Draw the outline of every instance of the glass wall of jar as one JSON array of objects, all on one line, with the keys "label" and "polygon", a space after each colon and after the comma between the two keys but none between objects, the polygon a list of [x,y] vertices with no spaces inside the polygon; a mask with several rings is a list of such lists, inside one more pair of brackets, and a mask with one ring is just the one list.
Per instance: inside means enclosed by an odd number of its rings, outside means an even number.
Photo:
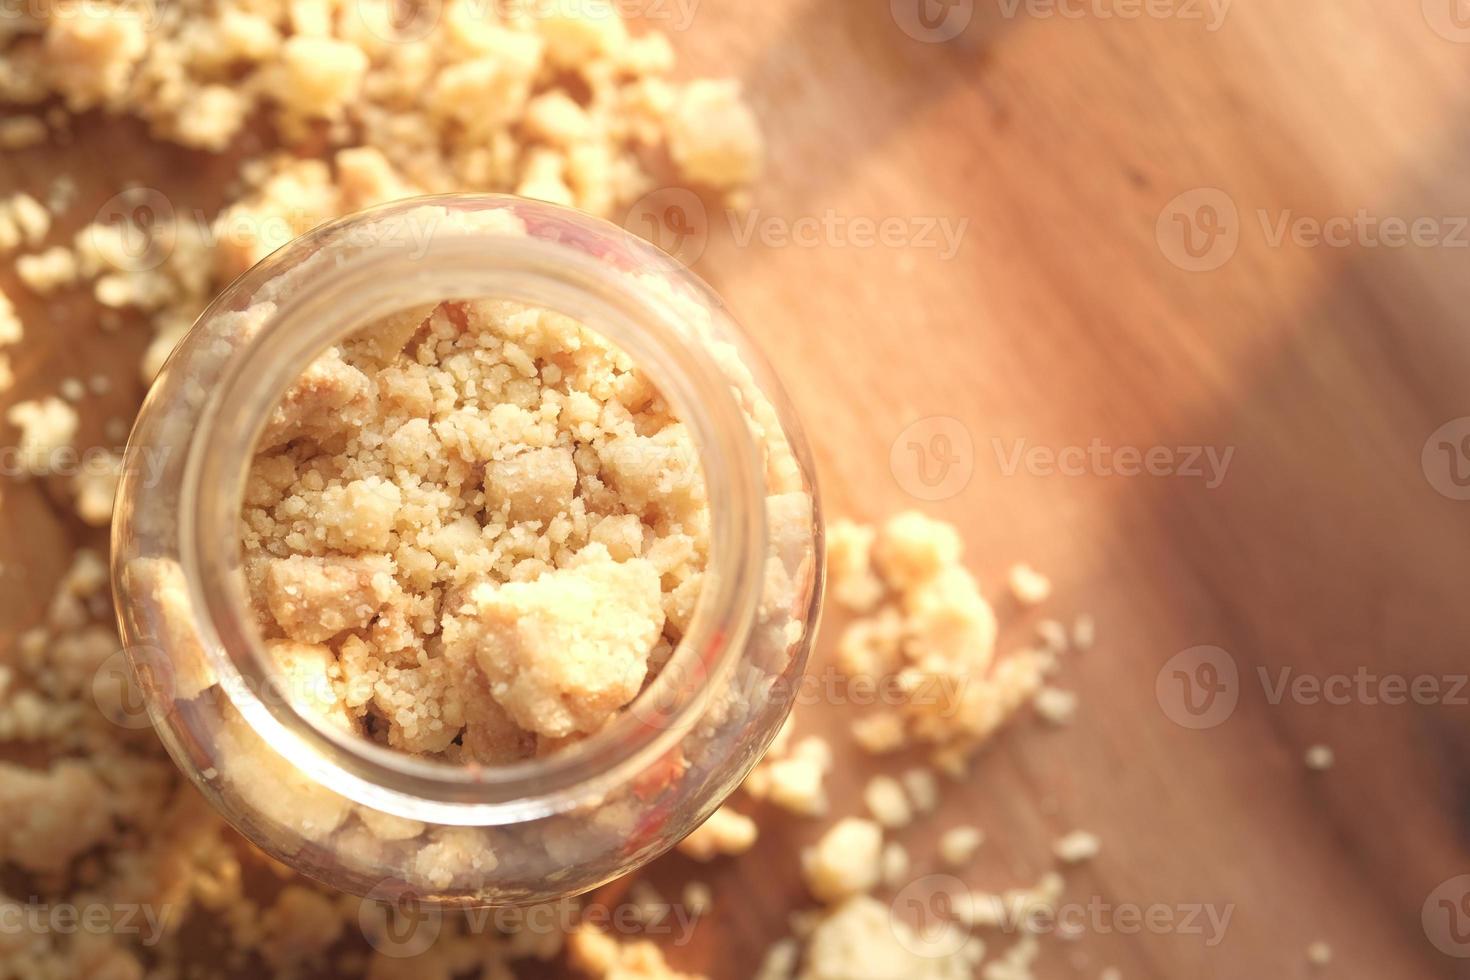
[{"label": "glass wall of jar", "polygon": [[[698,826],[744,779],[789,713],[811,644],[823,579],[822,525],[809,452],[775,377],[710,289],[667,255],[616,227],[563,208],[509,197],[453,195],[394,203],[323,226],[271,255],[221,293],[179,345],[151,390],[129,442],[130,463],[146,457],[151,466],[125,465],[113,527],[112,568],[119,621],[151,718],[176,763],[234,826],[273,856],[312,877],[355,893],[466,905],[526,904],[578,894],[644,864]],[[271,657],[250,607],[240,548],[241,505],[253,451],[279,399],[318,355],[362,327],[410,307],[461,297],[492,297],[549,309],[574,318],[621,349],[650,377],[689,431],[707,492],[709,555],[692,618],[667,663],[610,723],[561,751],[500,765],[455,764],[399,751],[328,723],[299,683]]]}]

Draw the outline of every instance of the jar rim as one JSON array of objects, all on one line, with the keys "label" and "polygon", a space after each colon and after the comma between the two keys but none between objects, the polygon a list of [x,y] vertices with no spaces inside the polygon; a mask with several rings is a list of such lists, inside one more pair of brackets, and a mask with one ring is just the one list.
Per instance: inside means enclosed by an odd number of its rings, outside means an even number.
[{"label": "jar rim", "polygon": [[[294,294],[277,296],[278,306],[231,358],[219,385],[209,392],[188,445],[180,509],[181,561],[199,619],[203,646],[223,681],[234,671],[244,683],[231,694],[243,716],[277,752],[329,788],[374,809],[440,824],[485,825],[523,822],[593,802],[673,749],[704,713],[709,697],[734,670],[759,611],[766,535],[763,462],[740,403],[712,351],[689,337],[674,306],[630,271],[560,241],[461,227],[428,229],[414,252],[371,244],[355,255],[331,254],[335,238],[427,208],[527,213],[622,241],[653,273],[677,270],[681,280],[708,287],[665,255],[615,225],[559,207],[507,196],[450,194],[397,201],[326,223],[272,254],[224,290],[201,316],[195,326],[233,308],[229,305],[325,256]],[[276,672],[250,611],[239,569],[239,510],[256,443],[272,408],[313,357],[377,316],[453,296],[504,298],[553,309],[584,322],[649,371],[692,435],[703,474],[711,519],[708,566],[689,628],[660,674],[604,728],[553,754],[499,766],[453,764],[418,757],[330,727],[288,698],[260,698]],[[634,708],[652,695],[659,707],[654,713]]]}]

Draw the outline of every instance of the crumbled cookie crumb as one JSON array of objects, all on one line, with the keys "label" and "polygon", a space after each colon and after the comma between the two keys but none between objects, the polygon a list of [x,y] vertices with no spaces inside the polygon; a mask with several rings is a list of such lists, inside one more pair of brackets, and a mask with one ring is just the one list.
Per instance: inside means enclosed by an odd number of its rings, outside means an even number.
[{"label": "crumbled cookie crumb", "polygon": [[837,537],[846,579],[862,580],[865,558],[870,559],[885,593],[875,606],[846,625],[837,642],[837,665],[849,676],[893,683],[906,696],[891,716],[879,711],[854,723],[854,736],[870,751],[890,751],[917,743],[931,745],[933,762],[954,776],[961,776],[971,755],[1027,701],[1041,689],[1044,677],[1057,666],[1053,650],[1021,650],[1004,657],[995,656],[997,622],[973,575],[961,565],[962,544],[955,527],[910,510],[892,517],[873,533],[870,547],[864,545],[867,535],[848,528]]},{"label": "crumbled cookie crumb", "polygon": [[59,289],[70,286],[77,281],[78,272],[74,254],[66,246],[54,246],[42,252],[18,257],[15,267],[17,275],[26,286],[39,295],[47,295]]},{"label": "crumbled cookie crumb", "polygon": [[906,746],[907,740],[903,717],[894,711],[877,711],[854,720],[851,724],[850,728],[854,741],[863,749],[872,754],[883,754],[895,751]]},{"label": "crumbled cookie crumb", "polygon": [[910,855],[905,847],[897,841],[890,841],[884,847],[881,858],[881,880],[885,887],[897,890],[902,886],[910,871],[911,865]]},{"label": "crumbled cookie crumb", "polygon": [[978,828],[971,826],[961,826],[947,829],[938,840],[938,852],[941,860],[952,867],[959,867],[967,864],[984,841],[984,835]]},{"label": "crumbled cookie crumb", "polygon": [[765,799],[794,814],[810,817],[822,816],[827,812],[828,803],[824,780],[832,765],[832,752],[826,742],[817,736],[807,736],[798,741],[787,754],[773,758],[768,755],[767,760],[750,774],[743,786],[749,794],[759,799]]},{"label": "crumbled cookie crumb", "polygon": [[497,300],[436,304],[379,322],[318,358],[283,397],[264,433],[247,488],[243,517],[245,564],[264,632],[331,647],[346,687],[366,694],[347,703],[361,730],[405,751],[502,763],[567,744],[601,728],[639,693],[678,640],[698,591],[707,550],[704,488],[689,435],[626,355],[566,316]]},{"label": "crumbled cookie crumb", "polygon": [[939,781],[931,770],[923,768],[912,768],[902,773],[900,778],[915,810],[921,813],[931,813],[937,809],[940,801]]},{"label": "crumbled cookie crumb", "polygon": [[876,821],[884,827],[890,829],[900,828],[909,824],[913,818],[912,809],[905,793],[899,782],[891,777],[883,775],[878,775],[870,779],[864,791],[864,802]]},{"label": "crumbled cookie crumb", "polygon": [[1047,649],[1054,653],[1065,653],[1070,647],[1070,638],[1066,626],[1054,619],[1043,619],[1036,624],[1036,632],[1038,637]]},{"label": "crumbled cookie crumb", "polygon": [[12,406],[6,413],[6,421],[20,430],[18,454],[22,466],[32,475],[43,476],[51,471],[58,452],[72,444],[78,430],[79,418],[75,409],[59,398],[49,397],[42,400],[23,401]]},{"label": "crumbled cookie crumb", "polygon": [[777,941],[768,947],[752,980],[792,980],[800,960],[801,948],[797,939],[788,937]]},{"label": "crumbled cookie crumb", "polygon": [[697,976],[676,971],[668,966],[659,948],[652,941],[640,940],[623,944],[589,924],[584,923],[571,931],[565,939],[569,963],[573,969],[586,976],[611,980],[703,980]]},{"label": "crumbled cookie crumb", "polygon": [[718,856],[731,856],[745,853],[753,846],[758,836],[757,824],[748,817],[732,810],[727,805],[719,808],[699,827],[678,843],[677,849],[682,853],[698,861],[709,861]]},{"label": "crumbled cookie crumb", "polygon": [[48,138],[48,130],[43,120],[35,116],[27,115],[16,115],[0,120],[0,150],[17,151],[31,148],[45,143]]},{"label": "crumbled cookie crumb", "polygon": [[876,822],[848,816],[832,826],[815,845],[805,851],[802,856],[803,875],[809,891],[822,902],[832,904],[854,895],[871,891],[882,879],[882,829]]},{"label": "crumbled cookie crumb", "polygon": [[896,918],[889,906],[866,895],[855,895],[836,907],[819,923],[810,938],[800,980],[851,980],[858,977],[901,977],[907,980],[970,980],[979,951],[976,939],[965,945],[952,941],[942,924],[937,933],[921,936],[907,923]]},{"label": "crumbled cookie crumb", "polygon": [[1307,768],[1316,772],[1324,772],[1330,770],[1335,764],[1335,752],[1330,746],[1323,744],[1317,744],[1308,748],[1305,754],[1304,759]]},{"label": "crumbled cookie crumb", "polygon": [[685,883],[681,896],[682,901],[686,909],[692,916],[701,917],[706,915],[713,909],[714,901],[713,891],[708,884],[694,879]]},{"label": "crumbled cookie crumb", "polygon": [[1051,724],[1058,725],[1070,724],[1075,715],[1078,703],[1077,695],[1073,692],[1045,685],[1035,695],[1032,702],[1039,715]]},{"label": "crumbled cookie crumb", "polygon": [[1026,564],[1016,564],[1008,571],[1008,583],[1013,596],[1024,606],[1036,606],[1050,597],[1052,590],[1052,584],[1049,578]]},{"label": "crumbled cookie crumb", "polygon": [[1076,830],[1053,842],[1053,852],[1059,860],[1065,864],[1077,864],[1090,860],[1100,852],[1100,842],[1096,836],[1086,831]]},{"label": "crumbled cookie crumb", "polygon": [[1094,618],[1090,615],[1084,614],[1076,618],[1073,626],[1071,639],[1073,647],[1079,651],[1086,651],[1091,649],[1095,641],[1096,628]]}]

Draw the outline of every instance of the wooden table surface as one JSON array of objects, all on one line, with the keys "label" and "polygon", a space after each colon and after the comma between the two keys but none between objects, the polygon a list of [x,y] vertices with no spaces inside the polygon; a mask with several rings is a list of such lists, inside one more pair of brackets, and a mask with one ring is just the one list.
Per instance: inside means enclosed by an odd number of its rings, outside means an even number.
[{"label": "wooden table surface", "polygon": [[[1046,939],[1037,975],[1091,977],[1114,965],[1124,978],[1470,977],[1469,880],[1470,795],[1470,691],[1461,689],[1470,625],[1469,431],[1470,417],[1470,183],[1469,12],[1452,0],[1240,0],[1223,8],[1192,0],[958,0],[918,21],[910,0],[852,2],[703,0],[676,39],[689,74],[738,74],[766,127],[771,159],[750,219],[709,211],[710,240],[696,267],[721,290],[778,367],[814,442],[829,513],[874,519],[913,505],[961,525],[970,561],[1001,610],[1003,646],[1026,642],[1034,619],[1003,597],[1006,568],[1024,559],[1052,576],[1057,592],[1041,615],[1096,615],[1098,647],[1069,661],[1059,682],[1083,698],[1075,724],[1056,730],[1024,717],[980,756],[967,783],[948,786],[943,812],[904,831],[919,877],[934,870],[938,831],[974,821],[989,837],[962,878],[989,891],[1033,882],[1053,865],[1051,840],[1079,826],[1102,837],[1102,855],[1067,874],[1066,902],[1089,913],[1080,940]],[[762,839],[751,857],[704,866],[666,858],[648,876],[670,897],[691,874],[714,886],[717,911],[670,960],[721,977],[746,977],[805,898],[795,856],[825,826],[738,804],[762,818]],[[33,622],[78,528],[54,519],[39,486],[4,485],[3,548],[5,626]],[[65,375],[136,363],[137,337],[98,341],[94,326],[73,324],[63,308],[30,307],[57,342],[25,347],[21,384],[0,407]],[[178,157],[144,150],[133,128],[109,126],[78,146],[113,180],[166,176]],[[809,707],[799,730],[831,733],[838,748],[833,811],[850,813],[872,767],[845,743],[846,708]],[[1125,908],[1162,909],[1174,925],[1133,932]],[[45,161],[31,155],[0,181],[44,185]],[[1317,742],[1336,750],[1333,770],[1309,772],[1302,755]],[[1326,971],[1309,966],[1305,949],[1320,939],[1335,953]],[[139,390],[123,383],[112,397],[122,413]],[[952,255],[936,232],[965,224]],[[1198,909],[1231,916],[1219,936]],[[887,228],[886,242],[862,246],[866,227]],[[1212,480],[1203,449],[1229,464]],[[200,189],[229,170],[189,178]]]}]

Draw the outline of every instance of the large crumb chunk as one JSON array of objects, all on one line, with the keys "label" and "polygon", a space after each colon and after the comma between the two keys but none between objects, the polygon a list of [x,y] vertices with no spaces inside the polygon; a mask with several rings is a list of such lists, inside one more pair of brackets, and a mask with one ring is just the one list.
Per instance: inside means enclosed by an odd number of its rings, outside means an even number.
[{"label": "large crumb chunk", "polygon": [[651,563],[640,558],[620,563],[607,558],[547,573],[533,581],[479,586],[472,593],[473,617],[463,622],[460,639],[474,646],[476,662],[489,680],[493,694],[521,727],[554,738],[595,731],[638,693],[647,669],[648,657],[664,625],[659,574]]},{"label": "large crumb chunk", "polygon": [[383,558],[317,558],[298,555],[271,561],[266,574],[266,599],[270,610],[280,628],[291,638],[308,643],[321,643],[349,629],[361,628],[371,621],[388,597],[392,584],[388,561]]},{"label": "large crumb chunk", "polygon": [[362,372],[345,363],[339,351],[332,349],[318,358],[287,391],[273,412],[257,446],[257,452],[276,447],[301,436],[318,437],[329,435],[362,420],[372,397],[371,381]]},{"label": "large crumb chunk", "polygon": [[59,451],[71,445],[77,433],[79,418],[74,408],[59,398],[52,397],[37,401],[23,401],[12,406],[6,414],[6,420],[21,431],[18,449],[19,459],[27,471],[35,475],[47,475],[57,466]]},{"label": "large crumb chunk", "polygon": [[763,143],[759,128],[750,110],[741,99],[738,83],[728,80],[699,80],[687,86],[673,106],[669,121],[669,143],[671,155],[683,174],[691,180],[718,188],[725,188],[750,182],[759,175],[763,162]]},{"label": "large crumb chunk", "polygon": [[650,940],[639,940],[622,944],[593,925],[584,923],[573,929],[567,936],[568,961],[573,969],[582,975],[609,980],[703,980],[701,976],[679,972],[669,967],[660,949]]},{"label": "large crumb chunk", "polygon": [[882,874],[882,829],[877,823],[859,818],[847,817],[835,824],[814,846],[803,853],[802,870],[808,888],[815,897],[826,903],[835,903],[851,896],[869,891],[879,884]]},{"label": "large crumb chunk", "polygon": [[721,806],[699,827],[683,839],[677,847],[680,852],[698,861],[709,861],[717,856],[742,854],[753,846],[758,836],[757,824],[750,818],[734,811],[727,806]]},{"label": "large crumb chunk", "polygon": [[485,474],[485,489],[491,508],[504,507],[512,521],[547,521],[559,514],[570,510],[578,475],[571,450],[564,448],[545,448],[526,451],[508,459],[487,464]]},{"label": "large crumb chunk", "polygon": [[905,922],[896,918],[889,906],[864,894],[847,899],[817,925],[809,940],[805,965],[799,980],[889,980],[894,977],[909,980],[968,980],[972,977],[973,963],[962,943],[947,935],[920,935]]},{"label": "large crumb chunk", "polygon": [[0,762],[0,859],[37,873],[63,870],[72,859],[103,840],[111,830],[111,819],[106,807],[108,789],[87,763],[67,760],[56,763],[48,770],[36,770]]}]

